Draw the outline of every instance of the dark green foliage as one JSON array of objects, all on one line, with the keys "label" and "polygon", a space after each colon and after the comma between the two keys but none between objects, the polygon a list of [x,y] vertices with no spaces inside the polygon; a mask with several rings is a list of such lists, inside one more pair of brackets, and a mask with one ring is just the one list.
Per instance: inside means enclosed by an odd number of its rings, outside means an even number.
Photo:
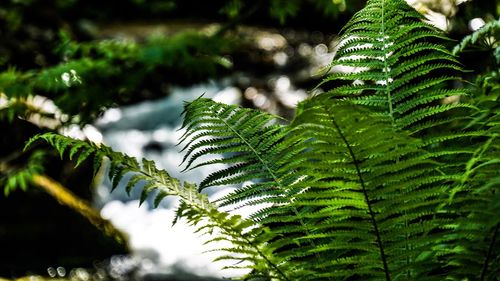
[{"label": "dark green foliage", "polygon": [[[481,272],[480,280],[495,280],[500,270],[499,265],[498,253],[494,250],[499,247],[498,242],[499,229],[498,215],[500,211],[498,186],[500,182],[498,174],[500,154],[500,144],[498,137],[500,132],[499,113],[500,85],[497,54],[500,47],[498,43],[499,29],[498,20],[489,23],[466,38],[454,48],[454,53],[463,55],[473,49],[478,49],[490,54],[490,64],[480,70],[484,72],[476,77],[476,85],[472,89],[473,96],[469,101],[480,109],[477,113],[472,115],[470,121],[466,125],[466,129],[475,128],[486,131],[487,136],[478,141],[473,153],[464,168],[465,172],[454,175],[455,184],[449,198],[461,203],[454,205],[450,204],[450,207],[460,208],[460,216],[456,229],[461,235],[452,238],[445,248],[450,259],[449,263],[456,271],[456,279],[463,278],[472,278],[470,271]],[[468,264],[468,270],[462,269],[455,265]],[[475,143],[477,139],[469,138],[468,143]],[[463,244],[463,248],[456,247]]]},{"label": "dark green foliage", "polygon": [[221,12],[231,18],[237,18],[249,10],[254,6],[268,12],[271,17],[278,20],[283,25],[287,19],[294,18],[298,15],[301,9],[313,7],[324,14],[326,16],[331,18],[340,16],[339,14],[348,10],[352,12],[356,10],[356,6],[358,6],[364,1],[354,0],[349,1],[341,0],[336,1],[328,0],[281,0],[259,1],[235,0],[231,0],[221,8]]},{"label": "dark green foliage", "polygon": [[[307,161],[299,164],[292,168],[310,177],[297,183],[302,189],[294,198],[292,206],[309,212],[304,214],[306,226],[313,224],[314,233],[303,227],[290,230],[280,230],[290,235],[297,235],[298,230],[308,234],[297,239],[314,242],[315,247],[301,247],[300,252],[292,253],[301,259],[314,259],[316,255],[322,259],[314,264],[314,271],[306,280],[315,280],[333,278],[341,279],[356,276],[362,280],[401,279],[413,280],[421,277],[420,267],[429,262],[429,243],[438,238],[431,234],[443,221],[434,215],[439,196],[444,191],[443,178],[435,169],[437,165],[422,148],[422,142],[392,128],[391,119],[347,103],[332,103],[323,95],[302,105],[300,113],[293,123],[293,138],[311,139],[303,144]],[[292,219],[289,215],[281,219],[288,222]]]},{"label": "dark green foliage", "polygon": [[[460,80],[462,69],[458,60],[443,44],[447,37],[433,27],[421,22],[422,17],[402,0],[371,0],[344,28],[339,49],[332,65],[356,67],[347,72],[332,74],[322,85],[332,84],[332,90],[309,99],[299,105],[296,116],[289,124],[274,116],[257,111],[222,104],[201,98],[185,105],[183,128],[187,131],[180,141],[184,145],[186,169],[215,164],[228,165],[200,181],[200,188],[230,184],[246,184],[217,202],[211,202],[191,184],[182,184],[146,160],[140,165],[136,160],[110,149],[52,134],[35,137],[46,140],[61,153],[67,151],[80,162],[93,153],[98,168],[104,156],[111,160],[110,177],[115,187],[125,172],[135,173],[127,185],[127,191],[144,180],[142,201],[154,190],[158,190],[155,203],[170,195],[179,196],[182,202],[177,215],[201,226],[202,231],[220,230],[211,241],[226,240],[235,243],[221,259],[234,258],[252,263],[249,277],[279,280],[497,280],[500,273],[499,201],[500,171],[499,112],[481,105],[472,94],[467,101],[459,98],[469,94],[465,88],[451,89],[449,83]],[[259,204],[263,207],[245,220],[217,210],[223,206],[239,207]],[[456,103],[443,102],[449,97],[459,97]],[[216,155],[214,159],[205,160],[207,155]]]},{"label": "dark green foliage", "polygon": [[474,97],[472,101],[476,106],[482,109],[474,117],[468,125],[469,127],[478,125],[482,128],[498,125],[498,117],[496,113],[500,110],[500,71],[499,67],[500,63],[500,20],[496,20],[488,23],[472,34],[467,36],[454,48],[453,53],[457,55],[466,56],[470,54],[475,55],[474,51],[484,53],[489,57],[488,64],[479,66],[481,69],[481,74],[476,77],[476,84],[473,90]]},{"label": "dark green foliage", "polygon": [[43,161],[45,158],[45,153],[42,151],[34,151],[29,157],[25,164],[21,167],[10,165],[8,167],[6,163],[0,163],[0,186],[3,186],[4,191],[4,195],[7,196],[16,189],[19,188],[24,191],[26,191],[33,175],[42,173],[44,169],[43,168]]},{"label": "dark green foliage", "polygon": [[[294,178],[287,178],[287,172],[283,173],[286,160],[294,155],[282,147],[282,142],[288,132],[281,125],[277,124],[280,118],[263,112],[226,105],[200,98],[186,105],[185,112],[186,117],[183,126],[187,131],[179,141],[184,144],[186,169],[191,169],[206,165],[219,164],[225,164],[229,166],[208,176],[200,185],[201,189],[211,186],[229,185],[252,181],[253,183],[220,200],[221,205],[231,205],[252,198],[258,201],[263,196],[267,197],[271,195],[281,196],[281,194]],[[218,158],[204,161],[197,161],[200,157],[215,153]],[[226,157],[220,157],[222,153],[226,153]]]},{"label": "dark green foliage", "polygon": [[[471,48],[471,47],[476,48],[491,49],[498,48],[500,35],[500,20],[495,20],[497,21],[492,21],[486,24],[472,34],[467,36],[453,49],[453,53],[457,54]],[[500,58],[497,56],[497,63],[500,63]]]},{"label": "dark green foliage", "polygon": [[[127,103],[139,99],[140,89],[151,79],[160,79],[160,77],[153,77],[153,73],[161,72],[165,75],[172,75],[171,79],[177,79],[182,82],[178,77],[194,80],[203,79],[216,73],[219,68],[228,67],[220,55],[232,48],[232,44],[221,38],[206,36],[191,32],[184,32],[171,37],[153,37],[143,44],[130,41],[108,40],[78,44],[74,43],[63,33],[61,44],[57,51],[68,61],[55,66],[38,71],[19,72],[13,69],[0,74],[0,91],[4,92],[7,98],[21,100],[29,96],[37,94],[52,98],[57,106],[70,117],[69,121],[87,123],[95,119],[98,114],[104,109],[114,105]],[[17,114],[26,113],[20,108]],[[10,107],[11,112],[17,107]]]}]

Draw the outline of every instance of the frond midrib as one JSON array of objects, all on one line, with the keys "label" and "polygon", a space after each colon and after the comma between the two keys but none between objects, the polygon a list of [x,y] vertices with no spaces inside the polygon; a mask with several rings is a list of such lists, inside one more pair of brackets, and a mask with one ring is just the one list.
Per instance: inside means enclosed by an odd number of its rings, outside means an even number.
[{"label": "frond midrib", "polygon": [[[391,119],[393,127],[395,123],[394,113],[393,110],[392,97],[390,89],[390,82],[389,69],[387,60],[389,56],[389,53],[385,53],[383,57],[384,67],[383,72],[385,76],[385,86],[384,84],[385,92],[387,97],[387,101],[389,113]],[[385,17],[385,0],[381,0],[382,4],[381,11],[382,11],[381,22],[381,30],[382,42],[383,50],[387,50],[386,46]]]},{"label": "frond midrib", "polygon": [[[263,159],[259,154],[255,148],[234,128],[227,121],[222,118],[219,118],[235,135],[243,141],[262,164],[271,176],[273,180],[282,191],[285,192],[285,188],[280,179],[279,179],[271,168],[268,162]],[[307,236],[311,235],[310,230],[310,226],[304,222],[304,220],[302,216],[296,207],[292,206],[291,209],[295,216],[297,217],[298,221],[305,231]],[[312,240],[308,240],[308,244],[312,247],[316,247],[316,243]],[[320,260],[321,256],[319,253],[315,253],[316,257]],[[282,195],[285,196],[285,194]]]},{"label": "frond midrib", "polygon": [[382,243],[381,236],[379,231],[378,226],[368,195],[364,179],[362,175],[361,170],[359,166],[359,162],[350,144],[339,125],[337,123],[327,108],[322,105],[329,117],[335,129],[341,138],[345,145],[348,150],[349,154],[352,159],[352,163],[355,167],[358,179],[360,183],[371,220],[372,226],[375,232],[377,243],[379,250],[381,260],[383,265],[386,281],[391,281],[391,279],[386,256],[384,252],[384,247]]}]

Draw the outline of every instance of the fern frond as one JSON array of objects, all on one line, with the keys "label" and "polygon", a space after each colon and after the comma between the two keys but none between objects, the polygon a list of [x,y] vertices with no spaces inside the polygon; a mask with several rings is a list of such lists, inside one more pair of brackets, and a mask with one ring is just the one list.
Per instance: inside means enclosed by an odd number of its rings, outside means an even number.
[{"label": "fern frond", "polygon": [[[241,184],[247,182],[253,183],[220,200],[221,205],[233,205],[252,198],[269,197],[278,197],[284,194],[288,182],[292,180],[281,169],[287,159],[293,156],[288,147],[284,147],[282,141],[287,134],[284,126],[277,124],[281,118],[262,112],[218,103],[208,99],[200,98],[185,105],[185,120],[183,126],[186,131],[180,141],[186,151],[184,158],[186,169],[191,169],[206,165],[224,164],[229,166],[207,176],[200,184],[200,189],[212,186]],[[207,160],[201,158],[211,154],[217,158]]]},{"label": "fern frond", "polygon": [[[69,154],[70,159],[75,159],[77,165],[92,156],[94,160],[94,168],[98,169],[103,163],[103,157],[108,158],[110,163],[109,177],[113,184],[114,189],[123,178],[124,174],[133,173],[126,185],[127,193],[140,182],[145,182],[140,198],[141,205],[149,196],[154,196],[154,207],[157,207],[162,199],[168,196],[176,196],[182,201],[176,213],[178,217],[185,218],[190,224],[199,226],[198,231],[204,233],[217,233],[219,239],[227,240],[236,245],[229,253],[240,259],[247,259],[253,263],[249,266],[258,273],[266,272],[278,280],[290,280],[270,252],[264,249],[263,244],[273,236],[266,228],[256,228],[254,222],[226,212],[219,211],[216,205],[208,201],[207,195],[199,192],[196,185],[188,183],[181,184],[179,180],[170,176],[166,171],[157,168],[154,162],[144,159],[139,163],[136,159],[115,151],[104,145],[99,145],[51,133],[34,136],[27,144],[26,148],[34,142],[41,139],[53,146],[61,155]],[[217,241],[213,239],[208,242]]]},{"label": "fern frond", "polygon": [[[222,163],[230,166],[210,174],[202,182],[201,187],[218,185],[250,183],[221,198],[216,202],[221,206],[265,206],[271,204],[277,206],[288,203],[291,195],[299,192],[300,188],[290,187],[303,176],[295,172],[290,165],[298,165],[303,159],[297,156],[302,150],[294,145],[302,140],[294,140],[284,141],[290,133],[285,126],[276,124],[278,117],[259,111],[218,103],[208,99],[200,98],[185,105],[185,121],[183,127],[187,129],[180,141],[186,143],[183,149],[187,151],[185,158],[188,168],[202,156],[211,155],[216,155],[216,159],[206,160],[192,167]],[[264,208],[251,215],[252,219],[262,225],[266,225],[264,218],[272,217],[280,208]],[[296,221],[303,227],[300,231],[308,235],[310,228],[304,221],[300,212],[292,206],[291,211]],[[288,264],[289,271],[302,278],[302,269],[296,268],[297,264],[292,265]],[[311,241],[306,239],[305,243],[312,247],[317,246]],[[316,258],[321,258],[319,253]]]},{"label": "fern frond", "polygon": [[358,12],[344,28],[339,47],[332,64],[343,67],[353,67],[358,70],[344,73],[334,73],[322,82],[341,81],[345,83],[335,87],[326,94],[336,98],[348,99],[357,104],[366,105],[376,111],[389,116],[396,128],[407,129],[416,133],[429,127],[421,125],[428,121],[447,120],[447,115],[458,110],[475,110],[472,106],[462,103],[448,105],[440,103],[445,97],[468,95],[465,89],[446,90],[446,83],[460,77],[461,66],[453,54],[444,47],[443,43],[448,40],[439,30],[421,21],[423,17],[403,0],[370,0],[365,8]]},{"label": "fern frond", "polygon": [[[444,187],[445,179],[435,169],[437,165],[422,147],[421,141],[395,130],[389,117],[379,115],[361,107],[344,102],[334,103],[326,96],[318,96],[303,105],[292,125],[291,138],[307,140],[301,143],[304,152],[299,156],[308,160],[291,167],[297,174],[308,175],[290,187],[300,191],[289,198],[290,204],[274,208],[282,209],[261,220],[263,224],[284,223],[270,229],[282,235],[270,245],[278,250],[278,256],[293,264],[297,263],[312,275],[302,276],[302,280],[347,280],[354,276],[361,280],[418,280],[430,269],[437,266],[432,261],[432,253],[427,257],[421,257],[434,243],[443,238],[440,229],[445,217],[436,213]],[[313,232],[299,223],[292,207],[298,210],[306,225],[314,225]],[[302,245],[298,249],[295,245],[303,241],[312,241],[314,246]],[[317,254],[321,254],[322,259],[315,259]]]},{"label": "fern frond", "polygon": [[[437,271],[450,272],[447,276],[453,280],[478,280],[494,275],[499,269],[491,267],[498,258],[498,253],[487,250],[497,247],[495,230],[498,223],[491,208],[498,192],[495,173],[499,168],[496,163],[490,162],[499,154],[494,149],[483,155],[484,162],[477,157],[477,153],[495,134],[490,130],[496,126],[495,114],[488,105],[487,111],[481,108],[486,104],[471,104],[461,101],[460,97],[468,95],[470,91],[463,89],[449,89],[449,83],[461,81],[461,66],[452,53],[445,48],[443,43],[448,39],[439,31],[421,21],[422,17],[402,0],[370,0],[365,9],[361,10],[345,28],[338,51],[331,65],[355,67],[353,72],[331,74],[323,83],[341,83],[326,94],[333,100],[342,99],[368,107],[391,120],[393,127],[408,131],[412,136],[421,137],[424,141],[419,147],[427,151],[424,155],[425,159],[437,161],[440,165],[430,169],[415,165],[414,174],[408,172],[409,178],[405,178],[406,171],[392,180],[386,176],[379,179],[379,184],[388,185],[387,180],[399,188],[413,182],[402,195],[386,202],[390,207],[383,210],[382,220],[392,218],[389,222],[400,223],[403,216],[414,222],[432,217],[436,220],[430,225],[425,224],[426,232],[437,236],[434,242],[429,241],[428,248],[422,247],[422,252],[437,261],[429,266],[425,280],[438,279]],[[444,103],[445,99],[452,96],[458,97],[458,103]],[[420,215],[413,213],[412,208],[427,208]],[[412,200],[417,200],[398,207],[399,200]],[[377,170],[382,174],[393,168],[388,166]],[[455,53],[468,44],[472,37],[456,49]],[[485,169],[479,168],[480,163],[491,163]],[[417,170],[422,176],[429,173],[433,176],[418,178]],[[408,225],[409,236],[413,235],[412,227]],[[419,260],[417,254],[408,260]],[[483,30],[493,30],[493,24]],[[401,279],[405,275],[401,264]],[[410,277],[419,275],[410,271]],[[472,166],[470,160],[479,161]],[[390,193],[391,188],[380,195]],[[400,144],[395,144],[396,150],[400,148]],[[423,199],[424,206],[417,201]],[[405,249],[410,256],[412,251]],[[476,189],[484,192],[474,193]],[[437,225],[439,229],[430,230]],[[422,267],[412,265],[413,269]],[[490,95],[488,102],[493,100]]]}]

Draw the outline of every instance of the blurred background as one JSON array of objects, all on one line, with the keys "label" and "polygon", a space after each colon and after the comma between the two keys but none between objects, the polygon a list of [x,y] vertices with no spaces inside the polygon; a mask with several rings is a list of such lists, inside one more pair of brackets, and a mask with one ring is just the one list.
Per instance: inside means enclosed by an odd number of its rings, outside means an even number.
[{"label": "blurred background", "polygon": [[[260,109],[292,119],[295,105],[309,95],[328,90],[315,87],[328,72],[344,70],[328,67],[338,42],[337,34],[350,17],[364,6],[364,0],[226,0],[210,1],[188,0],[0,0],[0,188],[3,192],[0,196],[0,279],[123,280],[217,280],[239,274],[228,270],[222,271],[223,263],[211,261],[216,256],[203,245],[204,240],[182,221],[173,226],[175,199],[165,199],[159,209],[152,209],[150,202],[139,207],[140,187],[127,196],[122,185],[112,192],[103,171],[92,181],[92,163],[83,163],[74,170],[74,162],[64,160],[42,144],[23,152],[24,143],[37,133],[53,131],[107,145],[133,156],[151,159],[174,176],[196,183],[212,171],[200,169],[185,173],[179,173],[182,157],[177,146],[183,103],[203,95],[221,102]],[[458,41],[450,43],[450,49],[466,36],[498,18],[500,4],[494,0],[406,0],[433,24]],[[478,79],[485,73],[498,70],[498,65],[490,65],[488,58],[500,55],[497,46],[496,53],[487,48],[477,48],[461,55],[471,81]],[[236,187],[208,190],[210,196],[217,197]]]}]

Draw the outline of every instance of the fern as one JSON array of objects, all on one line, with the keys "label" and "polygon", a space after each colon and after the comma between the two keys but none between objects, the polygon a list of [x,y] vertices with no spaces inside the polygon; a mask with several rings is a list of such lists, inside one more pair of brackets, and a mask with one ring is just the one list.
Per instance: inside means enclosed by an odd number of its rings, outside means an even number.
[{"label": "fern", "polygon": [[[288,178],[281,168],[291,156],[290,151],[282,148],[281,143],[287,133],[284,126],[277,124],[280,118],[263,112],[226,105],[200,98],[186,105],[185,110],[185,120],[183,126],[186,131],[179,141],[184,144],[183,151],[185,151],[184,162],[187,169],[193,169],[201,166],[217,164],[226,164],[230,167],[213,173],[201,182],[200,189],[212,186],[238,184],[250,181],[255,182],[220,200],[221,205],[229,205],[238,203],[245,199],[264,197],[279,197],[289,183],[294,180],[294,177]],[[223,157],[204,161],[200,157],[212,154],[219,155],[223,153],[230,154]]]},{"label": "fern", "polygon": [[[228,167],[208,175],[200,184],[201,189],[211,186],[251,183],[218,200],[218,206],[232,206],[236,208],[262,204],[274,205],[251,215],[253,220],[260,223],[260,227],[265,225],[264,219],[281,210],[274,207],[289,203],[291,195],[299,191],[290,186],[300,179],[301,175],[290,169],[291,164],[297,164],[301,162],[301,158],[295,158],[300,151],[293,142],[284,146],[284,141],[289,132],[285,126],[277,124],[282,119],[269,114],[249,109],[240,108],[215,102],[211,100],[200,98],[185,105],[185,120],[182,127],[186,130],[179,143],[184,143],[186,169],[215,164],[226,164]],[[292,206],[291,210],[298,219],[298,223],[304,228],[305,233],[309,235],[309,227],[302,218],[300,211]],[[293,276],[301,276],[306,273],[292,266],[289,270],[293,272]],[[220,157],[208,160],[200,159],[211,154]],[[313,247],[315,242],[309,241],[305,243]],[[220,158],[221,153],[227,154]]]},{"label": "fern", "polygon": [[488,23],[483,26],[472,34],[465,37],[458,45],[454,47],[453,52],[455,55],[461,52],[463,52],[472,47],[490,49],[499,47],[500,27],[500,20],[496,20]]},{"label": "fern", "polygon": [[[496,225],[480,219],[475,220],[485,202],[492,206],[491,195],[465,192],[454,198],[444,195],[463,186],[457,182],[470,172],[469,160],[477,158],[477,151],[496,135],[492,131],[458,130],[477,108],[468,103],[442,104],[443,99],[450,96],[462,96],[468,94],[466,89],[447,89],[446,84],[460,79],[461,65],[442,43],[448,39],[434,27],[421,22],[422,17],[404,1],[370,1],[344,28],[344,34],[332,66],[350,66],[359,70],[331,75],[324,83],[347,82],[314,99],[297,117],[298,129],[278,127],[284,133],[278,138],[268,140],[274,145],[265,147],[266,133],[274,130],[268,125],[269,119],[262,119],[263,123],[256,126],[242,116],[265,115],[215,104],[209,101],[198,100],[189,105],[197,109],[198,113],[187,112],[185,119],[196,124],[188,128],[188,134],[209,138],[188,143],[187,160],[194,150],[200,149],[189,162],[209,153],[235,153],[230,156],[200,164],[225,163],[233,164],[228,169],[214,173],[204,180],[217,184],[238,183],[251,179],[256,182],[229,195],[221,201],[233,203],[246,199],[252,204],[264,202],[274,204],[251,216],[257,223],[265,225],[287,238],[273,240],[270,245],[305,280],[345,278],[404,279],[441,280],[440,270],[445,270],[461,253],[444,250],[447,246],[460,244],[454,237],[462,235],[475,238],[467,241],[471,251],[488,248]],[[475,233],[463,232],[457,225],[474,225],[481,225]],[[473,184],[489,187],[494,194],[496,184],[477,181]],[[480,269],[467,274],[468,279],[481,276]],[[262,165],[246,170],[246,166],[257,162]],[[363,246],[358,248],[353,245],[357,238]],[[495,158],[493,150],[489,149],[485,154]],[[336,106],[338,98],[348,103]],[[256,142],[242,144],[242,138]],[[471,203],[471,209],[463,208],[466,203]],[[282,178],[287,180],[286,185],[280,184]],[[330,217],[338,215],[340,222]],[[265,166],[273,168],[262,172]],[[290,156],[282,163],[285,154]],[[371,118],[366,119],[358,111]],[[484,178],[491,179],[491,173]]]},{"label": "fern", "polygon": [[[295,238],[300,241],[312,239],[317,247],[301,247],[300,251],[292,250],[283,254],[300,259],[302,266],[307,265],[311,276],[305,276],[303,280],[319,280],[326,279],[341,280],[355,276],[361,280],[390,280],[422,278],[425,273],[418,271],[425,264],[429,267],[431,255],[427,250],[432,241],[440,238],[431,232],[438,230],[443,221],[434,211],[443,188],[444,178],[435,171],[436,164],[422,148],[422,142],[392,129],[391,120],[348,103],[332,104],[324,95],[302,105],[300,113],[292,125],[294,138],[305,139],[303,144],[304,156],[308,160],[292,168],[308,177],[296,183],[302,190],[293,197],[291,205],[306,212],[307,224],[313,224],[316,232]],[[275,231],[282,232],[288,237],[306,232],[302,227],[293,227],[293,212],[286,212],[284,217],[270,217],[271,221],[286,221],[287,225]],[[314,263],[306,262],[313,259],[318,252],[324,258]],[[287,242],[283,239],[275,242],[282,245]]]},{"label": "fern", "polygon": [[[450,178],[454,180],[446,207],[455,211],[458,215],[457,223],[453,227],[456,232],[446,244],[440,246],[444,251],[443,255],[447,260],[453,280],[471,279],[478,280],[494,280],[500,271],[498,264],[498,230],[499,226],[498,215],[498,193],[500,185],[498,174],[500,167],[498,160],[500,156],[498,110],[498,89],[497,68],[485,69],[486,74],[477,76],[477,87],[473,92],[474,96],[469,100],[480,109],[471,116],[470,122],[466,122],[465,128],[470,131],[474,129],[484,130],[475,136],[471,135],[459,145],[470,147],[470,156],[462,161],[464,165],[454,174],[450,174]],[[455,54],[467,52],[471,48],[498,48],[498,21],[486,24],[486,25],[466,38],[453,49]],[[498,64],[494,59],[493,66]]]},{"label": "fern", "polygon": [[367,106],[390,117],[395,127],[407,129],[415,133],[436,125],[438,120],[446,122],[446,112],[462,108],[468,109],[473,107],[467,103],[447,104],[438,104],[446,96],[462,96],[468,93],[463,89],[445,89],[443,85],[459,79],[461,70],[460,62],[442,45],[448,39],[437,29],[421,21],[423,17],[402,0],[370,0],[364,9],[355,14],[351,20],[343,29],[338,49],[331,66],[354,67],[355,71],[344,73],[334,73],[322,82],[345,81],[342,85],[335,86],[329,93],[332,97],[348,99],[355,103]]},{"label": "fern", "polygon": [[[219,258],[249,261],[253,272],[247,277],[281,280],[495,280],[499,273],[499,186],[500,154],[498,112],[489,110],[488,122],[481,120],[471,125],[471,116],[484,113],[482,107],[465,102],[446,104],[441,101],[446,97],[467,95],[466,89],[448,89],[447,84],[461,79],[461,64],[443,44],[447,39],[441,32],[421,21],[422,17],[402,0],[369,0],[366,7],[355,15],[345,27],[333,66],[354,67],[350,72],[332,74],[321,85],[333,84],[332,90],[301,103],[293,121],[289,123],[273,115],[249,109],[226,105],[202,98],[185,104],[183,128],[185,132],[179,143],[183,145],[185,170],[222,163],[226,166],[202,179],[199,186],[178,181],[146,159],[140,165],[136,160],[109,148],[50,134],[38,136],[33,140],[44,139],[64,155],[75,158],[77,165],[93,154],[96,170],[105,156],[110,159],[110,177],[115,188],[125,173],[134,173],[126,185],[127,192],[144,181],[141,203],[155,190],[155,207],[165,196],[178,196],[182,202],[177,215],[200,227],[199,231],[215,234],[211,241],[226,240],[235,243]],[[213,202],[199,191],[223,185],[244,185],[228,195]],[[221,211],[222,207],[238,208],[251,205],[262,205],[261,209],[244,219]]]},{"label": "fern", "polygon": [[170,176],[166,171],[158,169],[152,161],[143,159],[141,164],[134,158],[127,156],[122,153],[112,151],[109,147],[103,145],[99,146],[95,144],[73,139],[52,133],[47,133],[42,135],[38,135],[31,139],[25,146],[29,147],[37,140],[43,139],[55,148],[61,155],[68,154],[69,159],[74,159],[77,166],[91,157],[93,158],[94,173],[96,173],[104,162],[105,157],[110,160],[109,175],[114,190],[127,172],[133,174],[128,180],[125,188],[128,193],[142,182],[144,183],[140,197],[140,205],[150,196],[154,197],[153,206],[157,208],[161,200],[168,196],[176,196],[181,200],[176,219],[181,217],[187,219],[190,224],[199,226],[197,231],[203,233],[217,233],[217,238],[210,239],[207,243],[223,240],[232,242],[234,248],[216,249],[229,253],[218,260],[243,260],[251,263],[233,266],[233,268],[248,268],[253,269],[252,276],[254,277],[264,273],[281,280],[289,280],[276,261],[272,254],[261,245],[273,236],[266,228],[256,228],[252,222],[235,215],[219,211],[213,203],[209,202],[206,195],[198,192],[197,188],[194,184],[186,183],[181,184],[179,180]]}]

